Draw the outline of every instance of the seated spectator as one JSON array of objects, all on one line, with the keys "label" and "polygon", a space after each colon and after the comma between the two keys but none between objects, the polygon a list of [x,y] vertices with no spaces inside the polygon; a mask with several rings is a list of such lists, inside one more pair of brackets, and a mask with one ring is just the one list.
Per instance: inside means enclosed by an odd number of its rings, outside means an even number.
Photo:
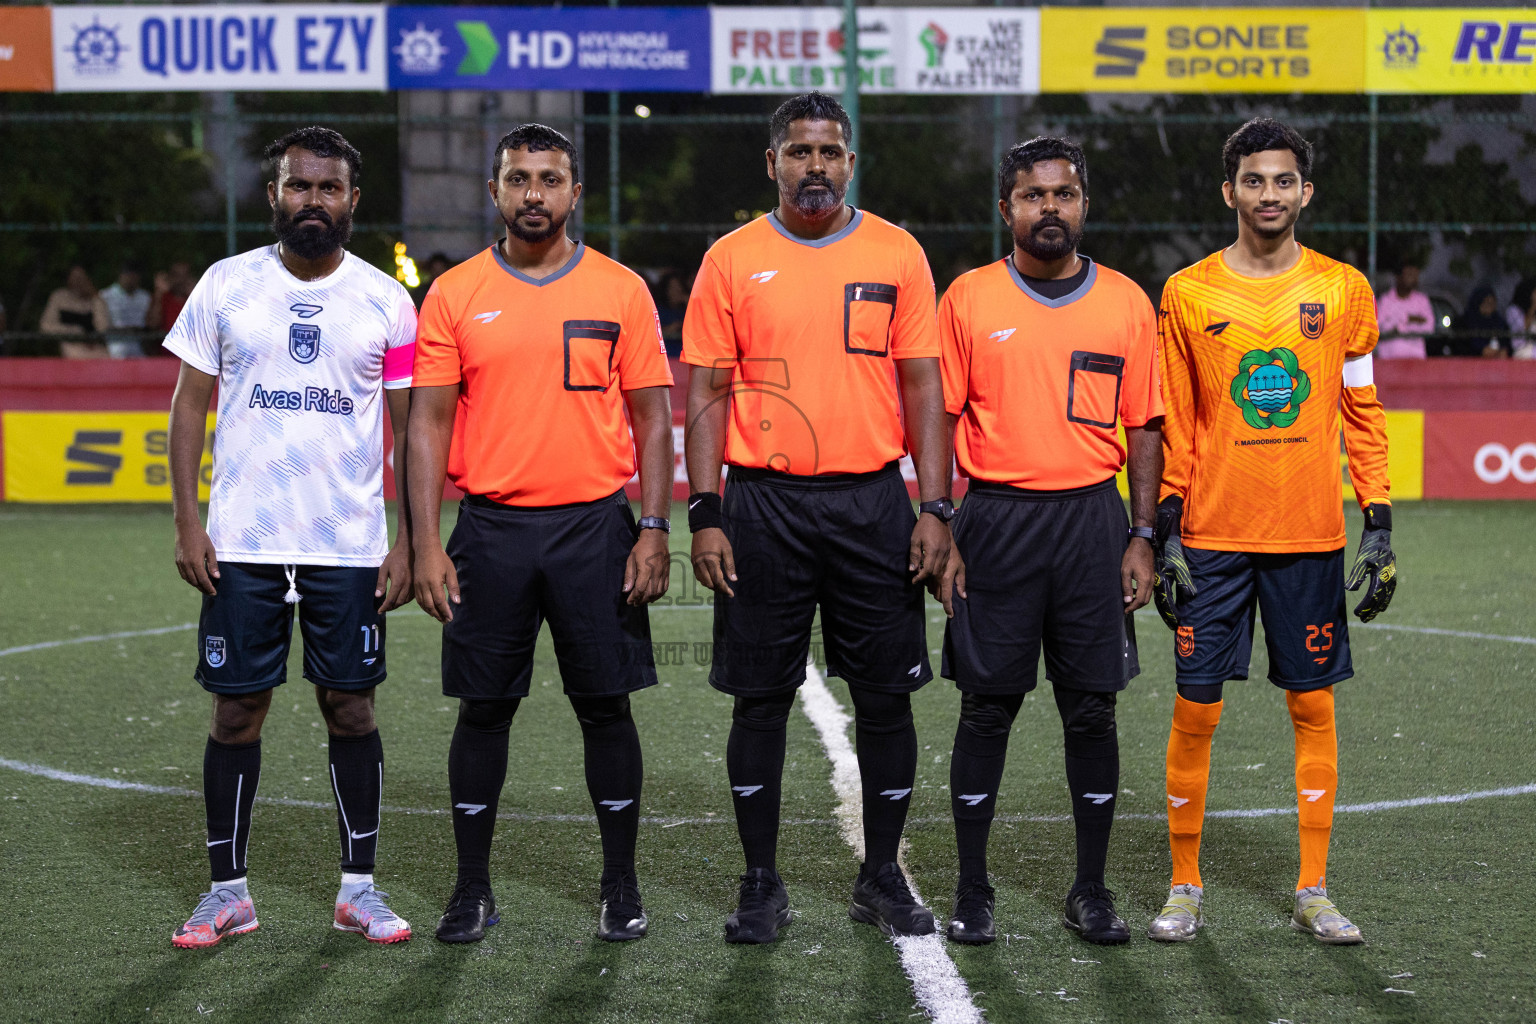
[{"label": "seated spectator", "polygon": [[1452,325],[1456,335],[1452,351],[1457,355],[1482,356],[1486,358],[1507,358],[1509,353],[1507,322],[1499,312],[1495,290],[1490,285],[1480,285],[1472,292],[1462,314]]},{"label": "seated spectator", "polygon": [[1434,314],[1429,297],[1418,289],[1420,269],[1416,264],[1405,262],[1395,275],[1394,286],[1377,298],[1377,313],[1380,336],[1374,355],[1382,359],[1424,359],[1426,355],[1425,336],[1433,330]]},{"label": "seated spectator", "polygon": [[1511,335],[1512,353],[1515,358],[1536,359],[1536,277],[1526,277],[1519,281],[1514,290],[1511,303],[1505,310],[1506,322]]},{"label": "seated spectator", "polygon": [[690,293],[690,283],[683,273],[675,269],[669,269],[663,272],[654,290],[654,295],[662,337],[668,356],[672,358],[680,357],[682,346],[682,330]]},{"label": "seated spectator", "polygon": [[106,345],[111,358],[141,358],[144,354],[140,334],[143,329],[151,298],[148,292],[141,287],[141,274],[135,266],[123,265],[116,282],[101,293],[109,313],[111,331],[107,332]]},{"label": "seated spectator", "polygon": [[144,323],[146,328],[167,333],[174,325],[195,283],[190,264],[182,260],[172,264],[168,271],[158,272],[154,275],[154,291]]},{"label": "seated spectator", "polygon": [[50,294],[40,320],[39,330],[44,334],[60,336],[60,354],[66,358],[102,358],[108,355],[106,345],[97,338],[86,336],[102,334],[110,325],[110,315],[106,305],[87,272],[82,266],[77,265],[70,268],[64,287],[57,288]]}]

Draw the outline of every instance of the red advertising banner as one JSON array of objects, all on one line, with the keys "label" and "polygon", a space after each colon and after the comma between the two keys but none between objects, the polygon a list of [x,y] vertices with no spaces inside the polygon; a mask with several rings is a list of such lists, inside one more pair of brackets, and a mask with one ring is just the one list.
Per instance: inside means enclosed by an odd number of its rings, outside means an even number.
[{"label": "red advertising banner", "polygon": [[1431,498],[1480,499],[1536,499],[1536,412],[1426,412],[1424,432],[1424,497]]},{"label": "red advertising banner", "polygon": [[0,91],[34,91],[49,92],[53,90],[53,66],[51,16],[48,7],[0,7]]}]

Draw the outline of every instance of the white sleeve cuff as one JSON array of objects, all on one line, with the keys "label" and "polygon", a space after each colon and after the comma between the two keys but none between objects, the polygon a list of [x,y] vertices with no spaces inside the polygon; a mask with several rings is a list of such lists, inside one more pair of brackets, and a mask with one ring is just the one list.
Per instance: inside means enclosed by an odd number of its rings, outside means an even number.
[{"label": "white sleeve cuff", "polygon": [[1367,353],[1363,355],[1346,359],[1343,366],[1343,384],[1345,388],[1371,387],[1374,383],[1372,354]]}]

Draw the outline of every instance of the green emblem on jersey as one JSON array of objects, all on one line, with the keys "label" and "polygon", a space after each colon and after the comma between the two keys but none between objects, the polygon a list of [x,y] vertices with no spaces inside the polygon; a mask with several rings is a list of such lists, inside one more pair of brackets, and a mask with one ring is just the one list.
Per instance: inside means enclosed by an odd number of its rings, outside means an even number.
[{"label": "green emblem on jersey", "polygon": [[1309,376],[1300,368],[1296,355],[1288,348],[1280,347],[1268,352],[1256,349],[1246,353],[1240,360],[1237,374],[1232,380],[1230,390],[1232,399],[1242,412],[1245,422],[1256,429],[1283,428],[1291,426],[1299,416],[1300,407],[1310,395],[1311,385]]}]

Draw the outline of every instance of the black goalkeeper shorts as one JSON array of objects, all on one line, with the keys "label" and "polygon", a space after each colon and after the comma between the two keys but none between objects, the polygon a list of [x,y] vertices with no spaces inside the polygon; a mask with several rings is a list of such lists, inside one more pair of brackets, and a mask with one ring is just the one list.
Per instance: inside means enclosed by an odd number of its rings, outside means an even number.
[{"label": "black goalkeeper shorts", "polygon": [[1180,622],[1175,641],[1177,683],[1184,685],[1207,685],[1248,678],[1254,631],[1255,608],[1262,618],[1269,661],[1269,680],[1281,688],[1301,691],[1321,688],[1352,677],[1344,583],[1344,550],[1313,553],[1271,554],[1204,550],[1185,547],[1185,555],[1197,593],[1180,601],[1176,610]]},{"label": "black goalkeeper shorts", "polygon": [[1139,670],[1132,616],[1125,614],[1120,571],[1128,540],[1129,522],[1112,479],[1089,487],[1060,491],[1034,491],[973,481],[954,524],[954,540],[965,562],[967,598],[954,597],[954,616],[946,627],[942,673],[965,692],[1006,695],[1033,691],[1043,646],[1047,679],[1064,688],[1103,692],[1122,691]]},{"label": "black goalkeeper shorts", "polygon": [[462,598],[443,630],[442,683],[445,696],[481,700],[520,698],[529,695],[536,642],[542,622],[548,621],[565,694],[616,697],[657,683],[646,607],[629,605],[622,590],[627,560],[639,534],[629,503],[622,491],[594,502],[536,508],[501,505],[478,495],[465,498],[446,550],[455,565]]},{"label": "black goalkeeper shorts", "polygon": [[804,682],[816,610],[821,614],[821,640],[829,674],[866,688],[886,692],[913,692],[932,678],[926,643],[923,592],[907,569],[915,514],[899,469],[892,463],[874,473],[801,476],[737,467],[730,468],[723,500],[724,530],[732,546],[739,579],[731,585],[736,597],[715,594],[711,686],[735,696],[772,696],[790,692]]}]

